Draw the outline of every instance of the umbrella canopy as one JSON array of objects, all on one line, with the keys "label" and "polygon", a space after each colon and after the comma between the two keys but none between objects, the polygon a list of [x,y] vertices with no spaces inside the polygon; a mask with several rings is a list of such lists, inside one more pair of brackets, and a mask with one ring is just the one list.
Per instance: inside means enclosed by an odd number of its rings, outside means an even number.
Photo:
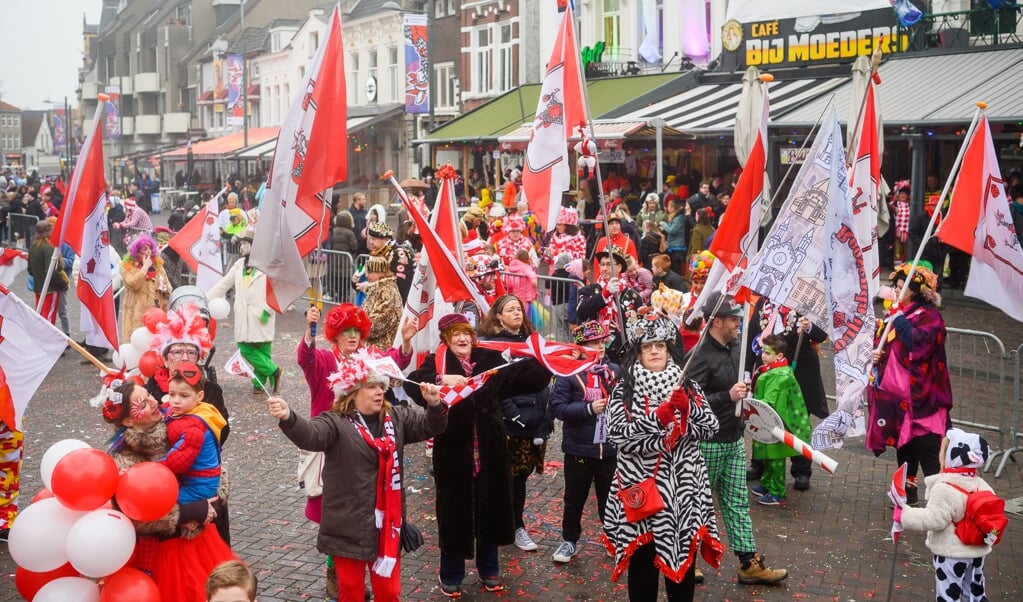
[{"label": "umbrella canopy", "polygon": [[429,189],[430,187],[428,184],[418,179],[412,178],[408,178],[403,180],[398,184],[404,189]]},{"label": "umbrella canopy", "polygon": [[754,143],[759,129],[763,101],[763,84],[760,79],[760,72],[756,67],[752,66],[747,69],[742,82],[741,94],[735,120],[734,131],[734,145],[737,159],[744,168]]}]

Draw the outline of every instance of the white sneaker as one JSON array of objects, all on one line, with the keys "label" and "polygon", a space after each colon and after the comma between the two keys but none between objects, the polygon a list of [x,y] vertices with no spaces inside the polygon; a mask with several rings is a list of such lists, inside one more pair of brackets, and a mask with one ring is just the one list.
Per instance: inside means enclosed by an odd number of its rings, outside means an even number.
[{"label": "white sneaker", "polygon": [[539,546],[531,539],[527,531],[523,528],[517,528],[515,534],[515,545],[523,551],[533,551],[537,550]]},{"label": "white sneaker", "polygon": [[576,555],[577,551],[575,544],[564,540],[553,555],[553,561],[561,563],[567,563]]}]

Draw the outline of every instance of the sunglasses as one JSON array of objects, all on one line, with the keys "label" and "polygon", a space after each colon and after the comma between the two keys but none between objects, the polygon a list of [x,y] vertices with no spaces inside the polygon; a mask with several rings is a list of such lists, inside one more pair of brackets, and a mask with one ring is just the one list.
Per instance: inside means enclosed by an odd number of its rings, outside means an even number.
[{"label": "sunglasses", "polygon": [[185,365],[179,366],[169,373],[172,380],[179,378],[183,380],[189,385],[194,387],[198,386],[202,379],[202,372],[200,368],[194,364],[190,363],[185,363]]}]

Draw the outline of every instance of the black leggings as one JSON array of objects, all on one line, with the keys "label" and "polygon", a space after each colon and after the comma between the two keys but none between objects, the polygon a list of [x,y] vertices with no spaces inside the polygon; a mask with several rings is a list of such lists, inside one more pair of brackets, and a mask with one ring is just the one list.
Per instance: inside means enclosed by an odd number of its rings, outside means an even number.
[{"label": "black leggings", "polygon": [[526,498],[527,481],[531,473],[527,472],[523,474],[513,476],[513,508],[515,525],[516,529],[525,527],[523,517]]},{"label": "black leggings", "polygon": [[[661,574],[658,568],[654,565],[655,553],[654,543],[648,543],[636,549],[629,562],[627,579],[629,598],[630,602],[654,602],[658,600],[659,585]],[[664,582],[668,602],[688,602],[694,600],[695,590],[695,558],[682,582],[677,583],[665,577]]]},{"label": "black leggings", "polygon": [[940,472],[939,456],[942,436],[931,433],[916,437],[897,449],[897,464],[901,466],[903,462],[907,463],[907,477],[916,477],[919,468],[923,469],[924,477]]}]

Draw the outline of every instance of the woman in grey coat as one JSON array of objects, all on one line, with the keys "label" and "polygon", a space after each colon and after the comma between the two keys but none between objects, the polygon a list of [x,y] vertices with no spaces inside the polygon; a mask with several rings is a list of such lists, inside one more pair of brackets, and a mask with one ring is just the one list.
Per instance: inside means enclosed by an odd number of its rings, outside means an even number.
[{"label": "woman in grey coat", "polygon": [[419,442],[443,432],[447,424],[447,413],[439,398],[439,386],[423,383],[419,391],[427,403],[427,409],[391,405],[383,398],[390,381],[380,368],[388,361],[363,350],[339,361],[337,371],[327,379],[336,396],[334,407],[310,420],[293,413],[283,398],[271,397],[268,401],[270,414],[279,420],[281,431],[302,450],[324,452],[323,477],[323,513],[317,540],[318,551],[333,557],[341,600],[363,601],[365,591],[365,574],[368,567],[374,598],[379,602],[397,602],[401,594],[400,565],[401,536],[403,519],[402,472],[404,444]]}]

